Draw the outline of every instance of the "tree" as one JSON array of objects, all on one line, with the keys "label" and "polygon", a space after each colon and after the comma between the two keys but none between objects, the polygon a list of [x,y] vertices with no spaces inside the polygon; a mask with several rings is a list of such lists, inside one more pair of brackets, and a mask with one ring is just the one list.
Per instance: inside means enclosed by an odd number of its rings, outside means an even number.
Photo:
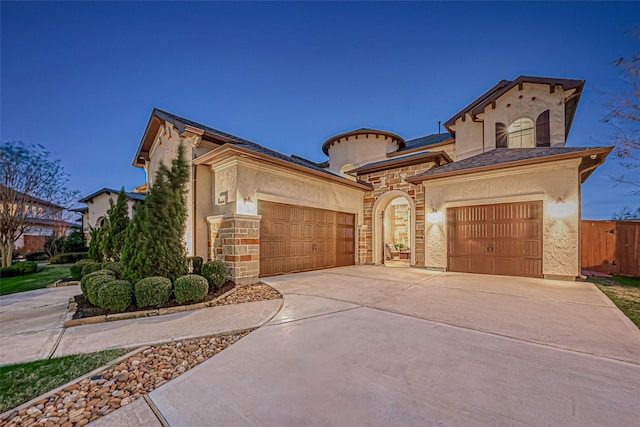
[{"label": "tree", "polygon": [[62,251],[65,253],[76,252],[82,252],[87,250],[86,245],[86,240],[83,232],[76,230],[68,235],[64,240]]},{"label": "tree", "polygon": [[634,212],[634,210],[630,208],[625,206],[621,210],[614,214],[612,219],[615,220],[636,220],[636,219],[640,220],[640,207],[636,208]]},{"label": "tree", "polygon": [[632,186],[630,193],[636,196],[640,196],[640,177],[632,176],[640,167],[640,53],[630,58],[621,58],[613,63],[620,71],[621,76],[628,85],[630,90],[623,94],[612,97],[609,106],[610,110],[604,121],[613,125],[615,129],[612,139],[615,146],[614,155],[620,159],[622,164],[629,172],[613,179],[619,184],[623,183]]},{"label": "tree", "polygon": [[106,260],[120,262],[126,235],[126,231],[130,221],[128,214],[128,199],[123,187],[122,187],[115,204],[110,200],[111,207],[107,212],[108,231],[104,234],[104,256]]},{"label": "tree", "polygon": [[69,179],[59,161],[50,159],[50,153],[46,151],[42,145],[34,145],[16,141],[1,143],[0,148],[0,246],[3,267],[11,264],[14,243],[31,228],[30,218],[34,215],[33,207],[37,207],[37,219],[63,224],[63,208],[70,205],[77,196],[76,192],[71,191],[66,187]]},{"label": "tree", "polygon": [[154,276],[162,276],[174,280],[187,272],[186,255],[184,240],[186,213],[185,203],[186,187],[189,177],[189,165],[186,159],[183,146],[179,145],[177,158],[172,161],[171,170],[161,163],[153,184],[143,205],[139,205],[127,231],[126,239],[122,254],[122,259],[124,274],[127,279],[134,283],[143,278]]},{"label": "tree", "polygon": [[104,260],[103,251],[103,237],[105,229],[104,230],[104,225],[98,228],[91,228],[89,233],[91,238],[87,255],[88,258],[97,262],[100,262]]}]

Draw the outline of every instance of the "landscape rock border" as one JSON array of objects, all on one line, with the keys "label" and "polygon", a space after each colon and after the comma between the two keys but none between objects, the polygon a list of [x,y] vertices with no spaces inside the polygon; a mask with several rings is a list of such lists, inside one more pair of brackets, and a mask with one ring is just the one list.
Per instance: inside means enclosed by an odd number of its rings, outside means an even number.
[{"label": "landscape rock border", "polygon": [[214,356],[250,333],[253,329],[233,332],[227,332],[202,338],[195,338],[141,347],[91,372],[0,415],[0,427],[13,427],[40,424],[49,426],[78,427],[83,426],[140,398],[194,367]]},{"label": "landscape rock border", "polygon": [[[179,306],[122,313],[116,313],[112,314],[88,317],[80,319],[73,319],[77,309],[77,304],[74,299],[74,297],[70,298],[66,318],[63,324],[63,328],[92,324],[129,319],[142,318],[176,313],[196,310],[221,305],[219,302],[223,301],[236,292],[248,287],[261,286],[268,286],[262,283],[251,284],[253,285],[236,286],[211,301]],[[278,291],[269,286],[274,292]],[[278,293],[280,299],[282,296]]]}]

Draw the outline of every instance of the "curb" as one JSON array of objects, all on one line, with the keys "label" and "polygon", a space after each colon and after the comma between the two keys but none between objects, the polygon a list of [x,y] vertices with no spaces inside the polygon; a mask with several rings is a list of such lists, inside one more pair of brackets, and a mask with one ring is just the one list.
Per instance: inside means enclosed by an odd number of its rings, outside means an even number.
[{"label": "curb", "polygon": [[61,287],[81,285],[80,281],[64,281],[61,279],[51,284],[47,285],[47,288],[52,288]]}]

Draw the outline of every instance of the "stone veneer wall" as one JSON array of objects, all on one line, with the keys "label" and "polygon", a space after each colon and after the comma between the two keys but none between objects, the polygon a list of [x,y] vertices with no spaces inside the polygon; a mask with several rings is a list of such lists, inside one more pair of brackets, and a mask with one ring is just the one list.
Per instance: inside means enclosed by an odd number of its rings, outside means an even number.
[{"label": "stone veneer wall", "polygon": [[424,187],[420,184],[412,184],[405,181],[407,178],[429,170],[435,165],[431,162],[422,164],[397,168],[365,174],[358,177],[358,178],[373,185],[374,189],[365,193],[364,200],[363,224],[360,228],[359,243],[360,264],[373,264],[373,233],[374,229],[373,218],[373,209],[375,202],[387,192],[393,190],[402,191],[412,198],[416,208],[415,217],[416,231],[409,245],[412,251],[416,251],[416,266],[425,266],[425,200]]},{"label": "stone veneer wall", "polygon": [[394,206],[394,216],[393,220],[394,230],[394,243],[403,243],[405,246],[412,247],[412,242],[409,241],[409,232],[410,224],[409,220],[410,210],[410,206],[407,204],[400,204]]},{"label": "stone veneer wall", "polygon": [[218,260],[224,262],[227,272],[227,279],[233,280],[238,285],[252,284],[258,281],[259,273],[260,221],[262,216],[256,215],[234,214],[225,214],[207,217],[210,231],[209,250],[209,260]]}]

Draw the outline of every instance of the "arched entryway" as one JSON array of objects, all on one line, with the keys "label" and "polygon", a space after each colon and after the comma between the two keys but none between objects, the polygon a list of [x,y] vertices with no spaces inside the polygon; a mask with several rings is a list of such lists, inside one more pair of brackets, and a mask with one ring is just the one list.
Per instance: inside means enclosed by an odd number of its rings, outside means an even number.
[{"label": "arched entryway", "polygon": [[400,253],[393,253],[391,258],[407,258],[407,265],[416,265],[415,236],[415,203],[409,195],[399,190],[392,190],[384,194],[377,199],[373,208],[373,263],[382,265],[389,256],[390,250],[385,250],[385,246],[389,248],[392,246],[405,247],[402,251],[395,249]]}]

